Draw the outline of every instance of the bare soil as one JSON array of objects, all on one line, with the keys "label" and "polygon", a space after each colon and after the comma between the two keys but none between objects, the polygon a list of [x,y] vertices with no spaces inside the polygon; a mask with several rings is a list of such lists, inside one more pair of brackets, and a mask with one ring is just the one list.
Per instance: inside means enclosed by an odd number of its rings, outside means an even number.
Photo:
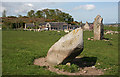
[{"label": "bare soil", "polygon": [[94,62],[91,62],[93,64],[88,63],[90,64],[88,66],[87,64],[84,60],[84,62],[81,63],[81,61],[83,61],[83,58],[77,58],[72,61],[72,63],[79,65],[80,69],[80,71],[78,72],[73,73],[67,72],[63,70],[58,70],[60,69],[55,68],[47,63],[46,58],[42,57],[42,58],[35,59],[34,61],[34,65],[42,66],[46,66],[47,67],[46,70],[51,70],[49,71],[56,72],[58,74],[71,75],[101,75],[105,74],[101,71],[103,70],[98,69],[91,65],[94,64]]}]

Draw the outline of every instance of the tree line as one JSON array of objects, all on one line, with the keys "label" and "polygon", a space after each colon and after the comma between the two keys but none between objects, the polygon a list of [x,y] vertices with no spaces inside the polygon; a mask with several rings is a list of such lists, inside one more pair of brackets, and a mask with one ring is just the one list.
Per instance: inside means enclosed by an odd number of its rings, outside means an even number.
[{"label": "tree line", "polygon": [[6,18],[6,11],[3,11],[2,16],[3,18],[2,19],[3,27],[8,28],[12,28],[10,29],[17,28],[23,28],[25,23],[35,23],[35,25],[39,25],[40,22],[65,22],[69,24],[78,24],[78,22],[73,20],[75,19],[68,13],[62,12],[61,10],[57,9],[42,9],[44,10],[39,10],[35,12],[34,10],[31,10],[27,12],[27,16],[25,16],[19,15],[18,17],[14,16],[7,16]]},{"label": "tree line", "polygon": [[60,11],[62,10],[56,9],[42,9],[44,10],[39,10],[35,12],[34,10],[30,10],[27,14],[28,17],[36,17],[40,18],[51,19],[61,22],[68,22],[69,23],[74,21],[74,20],[70,14]]}]

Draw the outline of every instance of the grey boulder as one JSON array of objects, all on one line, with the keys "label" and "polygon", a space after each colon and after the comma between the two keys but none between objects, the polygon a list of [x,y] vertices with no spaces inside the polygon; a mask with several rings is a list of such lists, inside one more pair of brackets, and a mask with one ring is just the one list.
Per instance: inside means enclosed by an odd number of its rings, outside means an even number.
[{"label": "grey boulder", "polygon": [[50,64],[54,65],[63,64],[67,63],[67,62],[72,60],[77,56],[83,51],[83,29],[79,28],[78,28],[74,30],[62,37],[53,45],[52,46],[49,50],[47,54],[47,58],[46,56],[47,60],[47,62]]}]

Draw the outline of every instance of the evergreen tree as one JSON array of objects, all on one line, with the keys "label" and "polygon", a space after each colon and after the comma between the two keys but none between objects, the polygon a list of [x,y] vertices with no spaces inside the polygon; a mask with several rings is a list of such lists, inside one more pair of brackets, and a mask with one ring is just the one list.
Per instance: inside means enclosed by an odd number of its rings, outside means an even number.
[{"label": "evergreen tree", "polygon": [[2,17],[6,17],[6,10],[4,10],[2,14]]},{"label": "evergreen tree", "polygon": [[28,17],[35,17],[34,10],[30,10],[27,14]]}]

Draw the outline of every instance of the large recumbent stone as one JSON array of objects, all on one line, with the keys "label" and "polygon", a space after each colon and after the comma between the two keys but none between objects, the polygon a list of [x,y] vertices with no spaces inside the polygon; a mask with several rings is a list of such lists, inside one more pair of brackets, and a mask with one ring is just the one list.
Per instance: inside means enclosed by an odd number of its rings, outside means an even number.
[{"label": "large recumbent stone", "polygon": [[83,50],[83,30],[80,28],[78,28],[74,30],[62,37],[53,45],[52,46],[49,50],[47,54],[47,61],[49,64],[56,65],[63,63],[63,64],[69,61],[70,61],[80,54]]}]

